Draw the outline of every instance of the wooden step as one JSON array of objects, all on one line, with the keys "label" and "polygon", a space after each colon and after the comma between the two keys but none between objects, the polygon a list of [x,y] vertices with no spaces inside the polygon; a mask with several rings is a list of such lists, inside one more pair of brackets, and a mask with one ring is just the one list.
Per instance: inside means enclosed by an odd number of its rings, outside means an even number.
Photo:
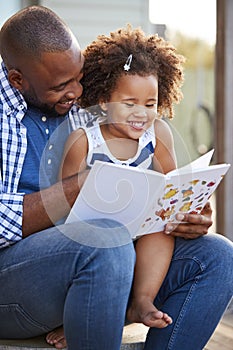
[{"label": "wooden step", "polygon": [[[122,342],[121,349],[119,350],[143,350],[144,341],[146,336],[147,331],[147,327],[143,325],[139,324],[131,324],[124,327]],[[23,340],[0,340],[0,350],[50,350],[55,348],[47,344],[43,335],[39,337]]]}]

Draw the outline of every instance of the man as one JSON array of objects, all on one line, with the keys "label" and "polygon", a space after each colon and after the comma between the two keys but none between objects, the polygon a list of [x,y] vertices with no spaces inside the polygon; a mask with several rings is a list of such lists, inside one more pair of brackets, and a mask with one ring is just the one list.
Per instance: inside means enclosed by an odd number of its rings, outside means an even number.
[{"label": "man", "polygon": [[[119,349],[127,304],[133,274],[134,260],[134,250],[127,231],[115,222],[103,221],[53,227],[55,222],[66,215],[78,194],[80,177],[76,176],[55,184],[64,143],[75,121],[74,116],[68,112],[75,104],[82,91],[80,80],[82,76],[83,57],[76,39],[64,23],[50,10],[40,7],[30,7],[16,14],[3,26],[0,36],[1,55],[3,60],[1,72],[1,187],[1,236],[0,264],[1,268],[0,325],[0,338],[25,338],[48,332],[64,323],[69,349]],[[91,234],[95,240],[95,246],[88,245]]]},{"label": "man", "polygon": [[[134,250],[127,231],[117,223],[105,220],[84,222],[66,225],[61,223],[73,204],[86,174],[81,173],[57,183],[56,178],[65,140],[73,127],[87,122],[86,116],[80,116],[75,103],[83,91],[79,81],[82,77],[83,57],[76,39],[66,25],[48,8],[33,6],[16,13],[3,25],[0,35],[0,51],[3,61],[0,73],[1,157],[1,171],[0,192],[1,204],[0,297],[0,338],[25,338],[48,333],[47,340],[58,348],[64,347],[67,343],[68,349],[119,350],[127,303],[133,275],[134,259]],[[166,227],[165,232],[176,236],[176,246],[170,269],[155,302],[157,306],[170,313],[174,321],[172,325],[162,330],[154,328],[149,330],[145,349],[201,349],[212,334],[232,295],[233,286],[232,266],[233,252],[232,243],[220,236],[206,235],[211,222],[211,209],[207,205],[201,215],[184,215],[181,219],[187,222],[179,225],[175,230],[171,225]],[[65,339],[62,333],[50,333],[53,329],[64,325]]]}]

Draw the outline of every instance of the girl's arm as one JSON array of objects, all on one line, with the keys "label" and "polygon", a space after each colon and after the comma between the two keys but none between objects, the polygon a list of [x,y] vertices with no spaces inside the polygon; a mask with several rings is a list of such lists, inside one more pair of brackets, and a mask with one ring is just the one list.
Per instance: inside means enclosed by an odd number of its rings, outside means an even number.
[{"label": "girl's arm", "polygon": [[86,169],[86,158],[88,151],[88,143],[86,135],[83,129],[78,129],[70,134],[66,142],[62,159],[59,174],[59,180],[66,178],[70,176],[78,173]]},{"label": "girl's arm", "polygon": [[166,174],[168,172],[175,169],[177,167],[175,151],[174,146],[174,141],[172,133],[170,129],[170,128],[166,122],[160,119],[156,119],[155,122],[154,127],[155,125],[156,144],[154,153],[153,166],[154,170],[161,172]]}]

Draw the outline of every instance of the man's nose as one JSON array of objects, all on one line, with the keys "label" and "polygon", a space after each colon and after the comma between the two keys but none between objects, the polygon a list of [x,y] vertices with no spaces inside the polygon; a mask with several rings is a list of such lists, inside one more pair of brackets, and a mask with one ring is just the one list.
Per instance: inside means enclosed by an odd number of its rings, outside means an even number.
[{"label": "man's nose", "polygon": [[66,94],[66,97],[69,99],[75,99],[81,96],[83,89],[83,88],[79,81],[73,81],[73,82],[69,84]]}]

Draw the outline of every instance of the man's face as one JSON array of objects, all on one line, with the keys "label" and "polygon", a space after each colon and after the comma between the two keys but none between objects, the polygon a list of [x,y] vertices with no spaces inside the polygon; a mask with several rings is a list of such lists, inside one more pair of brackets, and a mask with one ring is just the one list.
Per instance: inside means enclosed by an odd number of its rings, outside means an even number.
[{"label": "man's face", "polygon": [[80,83],[83,74],[82,73],[84,58],[77,43],[74,42],[69,50],[63,52],[43,53],[40,60],[27,63],[22,71],[23,80],[21,92],[27,103],[38,108],[43,112],[52,116],[61,115],[66,115],[82,93],[82,87]]}]

